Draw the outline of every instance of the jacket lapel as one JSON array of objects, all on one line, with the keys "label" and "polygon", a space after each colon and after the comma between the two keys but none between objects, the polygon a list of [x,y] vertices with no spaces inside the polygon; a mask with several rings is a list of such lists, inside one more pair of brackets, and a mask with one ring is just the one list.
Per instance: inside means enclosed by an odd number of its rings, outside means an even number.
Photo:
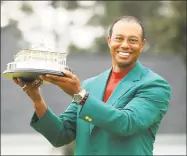
[{"label": "jacket lapel", "polygon": [[101,100],[103,100],[103,98],[105,90],[109,76],[111,72],[111,69],[109,69],[103,73],[96,79],[94,84],[91,85],[94,86],[91,90],[92,94],[96,97]]},{"label": "jacket lapel", "polygon": [[[140,78],[142,74],[143,67],[138,60],[134,68],[130,69],[132,70],[127,73],[127,74],[120,82],[114,90],[106,103],[108,105],[114,105],[115,102],[122,96],[126,93],[136,84],[135,82],[140,80]],[[109,76],[111,72],[111,69],[108,70],[100,75],[96,81],[97,87],[95,87],[93,92],[92,92],[94,96],[101,100],[103,100],[105,90]],[[92,124],[90,124],[90,134],[91,134],[94,127],[94,125]]]},{"label": "jacket lapel", "polygon": [[110,105],[114,105],[114,104],[119,98],[125,94],[134,86],[135,86],[136,83],[135,82],[140,80],[140,79],[142,72],[143,67],[140,63],[139,61],[138,61],[135,66],[135,67],[131,69],[131,72],[130,70],[119,83],[114,90],[108,100],[106,104]]},{"label": "jacket lapel", "polygon": [[[98,99],[103,100],[105,90],[107,83],[109,77],[111,72],[111,68],[109,69],[100,75],[99,75],[97,79],[96,79],[94,84],[91,85],[94,86],[91,90],[92,94],[93,95],[98,98]],[[92,124],[90,124],[90,135],[92,131],[92,130],[94,127],[94,125]]]}]

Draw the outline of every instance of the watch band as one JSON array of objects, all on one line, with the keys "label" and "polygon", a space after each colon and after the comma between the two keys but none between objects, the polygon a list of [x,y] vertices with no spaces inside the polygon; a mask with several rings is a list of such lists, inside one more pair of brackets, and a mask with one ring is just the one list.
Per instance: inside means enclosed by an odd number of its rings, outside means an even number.
[{"label": "watch band", "polygon": [[87,98],[88,98],[89,94],[88,92],[87,92],[82,100],[79,104],[83,106],[84,106],[85,103]]}]

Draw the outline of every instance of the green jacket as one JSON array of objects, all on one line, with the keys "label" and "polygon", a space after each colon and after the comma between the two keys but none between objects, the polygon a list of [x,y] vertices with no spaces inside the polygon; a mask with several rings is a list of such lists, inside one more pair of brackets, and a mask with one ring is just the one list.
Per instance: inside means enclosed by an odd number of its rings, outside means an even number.
[{"label": "green jacket", "polygon": [[58,117],[48,108],[44,116],[38,120],[35,112],[30,123],[33,128],[44,136],[53,146],[58,147],[68,144],[74,140],[76,141],[75,155],[153,155],[153,147],[156,134],[162,119],[167,112],[170,99],[170,86],[163,78],[141,65],[138,60],[136,65],[120,82],[111,95],[106,104],[102,101],[104,94],[107,81],[111,71],[110,69],[99,75],[90,79],[83,81],[82,86],[90,93],[83,108],[75,103],[71,103],[65,112]]}]

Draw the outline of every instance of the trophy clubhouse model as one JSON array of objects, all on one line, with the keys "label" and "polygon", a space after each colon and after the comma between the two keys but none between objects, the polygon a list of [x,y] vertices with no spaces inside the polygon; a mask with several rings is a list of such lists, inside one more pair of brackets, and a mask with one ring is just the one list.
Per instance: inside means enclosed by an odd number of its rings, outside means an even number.
[{"label": "trophy clubhouse model", "polygon": [[48,48],[43,47],[43,45],[41,45],[37,48],[35,48],[27,50],[22,50],[15,55],[14,58],[14,62],[8,63],[7,65],[7,69],[2,73],[3,77],[8,79],[19,78],[26,82],[31,82],[35,80],[35,79],[39,79],[39,75],[46,74],[52,74],[62,76],[66,76],[62,73],[62,69],[64,69],[68,70],[72,72],[70,68],[66,65],[66,61],[67,53],[57,52],[52,51]]}]

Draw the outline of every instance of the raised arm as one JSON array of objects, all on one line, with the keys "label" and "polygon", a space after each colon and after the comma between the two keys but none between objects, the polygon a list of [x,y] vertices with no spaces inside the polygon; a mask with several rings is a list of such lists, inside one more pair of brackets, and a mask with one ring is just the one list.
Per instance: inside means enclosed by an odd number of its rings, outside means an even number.
[{"label": "raised arm", "polygon": [[75,139],[76,131],[76,127],[77,109],[77,105],[72,103],[67,109],[67,110],[58,117],[52,112],[50,108],[48,108],[45,102],[40,93],[40,88],[39,88],[42,83],[42,80],[35,80],[34,82],[30,83],[26,83],[22,81],[22,80],[18,78],[19,79],[14,79],[14,82],[21,87],[22,87],[25,92],[30,98],[32,100],[35,111],[30,124],[33,128],[45,137],[53,146],[58,147],[67,144],[71,142]]}]

